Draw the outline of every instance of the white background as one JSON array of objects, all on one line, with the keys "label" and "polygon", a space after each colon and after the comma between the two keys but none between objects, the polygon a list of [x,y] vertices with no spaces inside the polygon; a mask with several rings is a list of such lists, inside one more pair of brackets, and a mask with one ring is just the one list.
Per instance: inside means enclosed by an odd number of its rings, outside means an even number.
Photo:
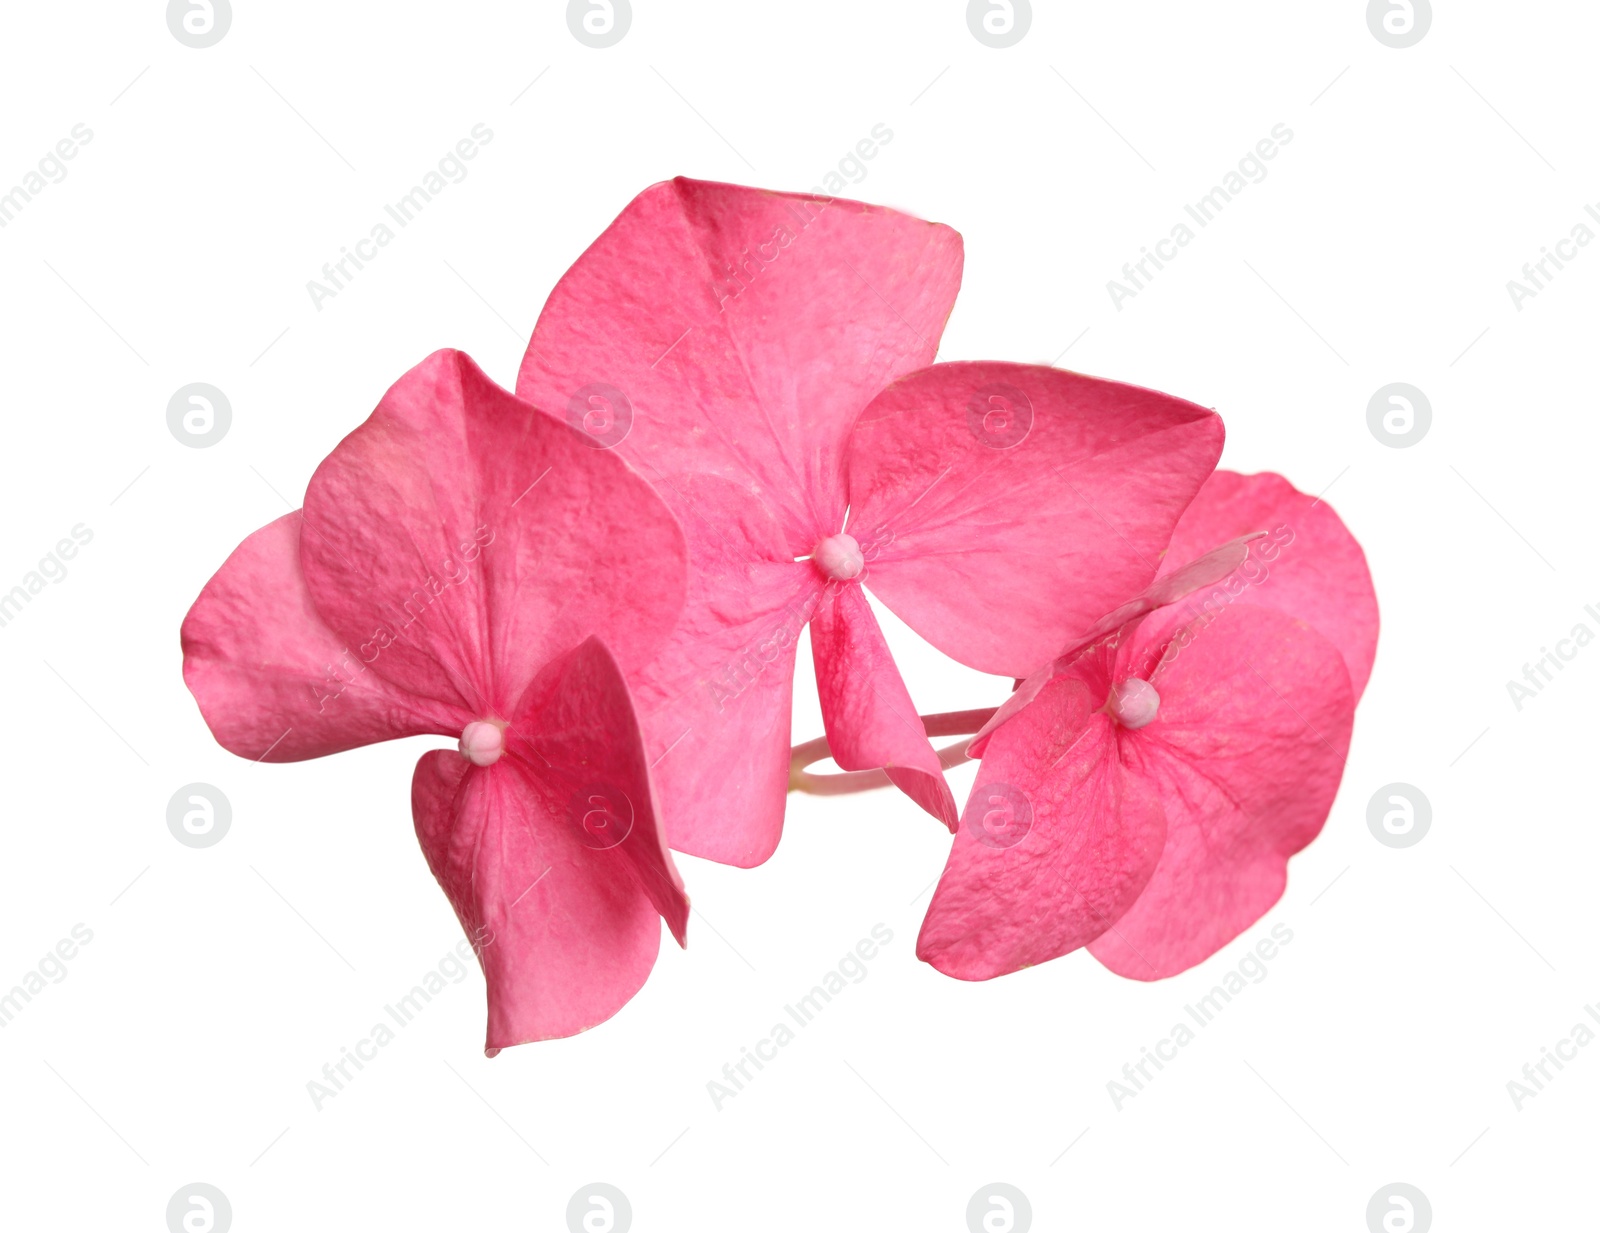
[{"label": "white background", "polygon": [[[18,583],[78,522],[94,539],[0,635],[8,796],[0,908],[0,988],[10,987],[80,921],[94,939],[0,1034],[6,1224],[19,1228],[162,1230],[169,1196],[196,1180],[227,1193],[236,1229],[565,1229],[568,1198],[595,1180],[621,1187],[647,1230],[962,1230],[974,1191],[1003,1180],[1030,1197],[1036,1229],[1364,1230],[1372,1194],[1400,1180],[1427,1193],[1437,1230],[1590,1228],[1600,1048],[1587,1048],[1518,1112],[1505,1086],[1600,1001],[1593,895],[1596,647],[1518,711],[1505,684],[1600,604],[1594,535],[1596,246],[1517,311],[1505,286],[1600,201],[1591,68],[1600,15],[1591,4],[1440,3],[1426,38],[1395,51],[1370,34],[1362,3],[1040,4],[1021,43],[995,51],[970,34],[961,2],[636,2],[631,31],[605,51],[577,42],[559,4],[237,2],[228,36],[204,51],[177,42],[157,1],[7,6],[0,44],[0,192],[81,122],[94,139],[0,234],[6,445],[0,456],[0,591]],[[966,237],[966,276],[940,357],[1053,362],[1162,389],[1220,409],[1232,469],[1274,469],[1333,503],[1367,548],[1385,621],[1377,661],[1327,831],[1292,864],[1286,897],[1259,925],[1196,971],[1151,986],[1115,978],[1082,953],[984,985],[953,982],[914,960],[914,938],[949,837],[896,794],[792,802],[783,846],[754,872],[679,860],[696,906],[687,953],[667,944],[643,993],[596,1031],[483,1059],[482,977],[452,986],[319,1113],[305,1086],[456,944],[460,930],[416,849],[407,794],[419,740],[296,765],[251,765],[215,746],[180,678],[179,622],[203,583],[244,535],[298,503],[312,469],[403,371],[441,345],[465,348],[507,386],[552,283],[639,189],[674,174],[810,190],[879,122],[895,134],[849,194],[950,224]],[[319,312],[304,287],[478,122],[494,140],[424,215]],[[705,1087],[879,921],[895,934],[868,972],[720,1112]],[[1268,971],[1120,1112],[1105,1087],[1278,921],[1294,934]],[[1280,122],[1294,141],[1143,293],[1116,310],[1104,286]],[[895,626],[896,653],[923,711],[997,703],[1005,685],[953,668]],[[168,397],[197,380],[226,391],[234,423],[216,447],[188,449],[167,430]],[[1396,380],[1427,392],[1434,423],[1420,445],[1393,450],[1367,429],[1368,397]],[[232,801],[232,830],[211,849],[184,848],[166,829],[168,798],[198,780]],[[1367,800],[1395,780],[1427,794],[1434,825],[1417,846],[1394,851],[1368,832]],[[801,658],[795,740],[820,733],[808,658]]]}]

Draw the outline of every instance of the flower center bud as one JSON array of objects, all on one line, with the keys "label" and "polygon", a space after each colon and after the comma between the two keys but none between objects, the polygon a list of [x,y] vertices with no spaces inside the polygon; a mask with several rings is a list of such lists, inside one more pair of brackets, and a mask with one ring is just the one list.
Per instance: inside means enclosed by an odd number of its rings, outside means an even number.
[{"label": "flower center bud", "polygon": [[1157,716],[1160,701],[1158,693],[1149,682],[1138,678],[1129,678],[1116,685],[1112,690],[1107,702],[1107,710],[1114,719],[1124,727],[1130,729],[1139,729],[1151,723]]},{"label": "flower center bud", "polygon": [[473,721],[464,728],[459,743],[460,753],[478,767],[490,766],[500,758],[504,750],[504,733],[501,725],[488,721]]},{"label": "flower center bud", "polygon": [[822,539],[815,547],[811,559],[819,570],[830,579],[838,581],[849,581],[860,575],[864,568],[864,557],[857,540],[846,532]]}]

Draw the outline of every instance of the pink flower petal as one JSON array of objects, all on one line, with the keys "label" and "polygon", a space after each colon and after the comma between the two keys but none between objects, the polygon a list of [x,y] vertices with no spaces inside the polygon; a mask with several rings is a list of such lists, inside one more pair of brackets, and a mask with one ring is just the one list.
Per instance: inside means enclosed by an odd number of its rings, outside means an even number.
[{"label": "pink flower petal", "polygon": [[1083,646],[1164,605],[1180,603],[1191,618],[1236,602],[1265,605],[1306,620],[1341,648],[1359,701],[1374,660],[1379,621],[1372,581],[1361,548],[1329,506],[1294,490],[1282,477],[1269,473],[1250,476],[1219,470],[1210,477],[1179,522],[1157,578],[1145,591],[1096,622],[1053,661],[1029,674],[968,743],[968,755],[981,758],[990,735],[1028,703]]},{"label": "pink flower petal", "polygon": [[1223,441],[1222,419],[1208,409],[1153,391],[1046,367],[984,362],[935,365],[884,389],[854,428],[850,456],[851,532],[869,552],[868,586],[909,626],[953,658],[982,671],[1022,678],[1061,652],[1069,639],[1152,581],[1179,516],[1215,465]]},{"label": "pink flower petal", "polygon": [[981,726],[964,749],[969,758],[983,758],[990,740],[995,732],[1033,702],[1044,688],[1063,673],[1063,669],[1070,665],[1076,653],[1052,660],[1026,677],[1016,682],[1013,691]]},{"label": "pink flower petal", "polygon": [[412,788],[418,835],[429,863],[479,953],[488,988],[487,1055],[512,1045],[573,1035],[610,1018],[644,985],[659,949],[659,914],[616,855],[585,848],[565,818],[566,803],[544,793],[523,765],[508,759],[487,768],[474,767],[454,751],[434,751],[419,760]]},{"label": "pink flower petal", "polygon": [[1035,702],[992,738],[918,940],[917,955],[947,975],[968,980],[987,979],[1043,962],[1082,946],[1109,929],[1140,894],[1160,856],[1165,826],[1160,796],[1120,755],[1118,730],[1097,706],[1108,686],[1103,656],[1088,660],[1041,690]]},{"label": "pink flower petal", "polygon": [[843,459],[850,424],[885,384],[931,362],[960,281],[961,238],[950,229],[880,207],[679,178],[643,191],[562,278],[542,312],[518,377],[518,395],[545,409],[581,418],[592,411],[596,430],[672,497],[662,478],[705,472],[723,475],[760,494],[777,515],[793,558],[808,554],[817,540],[840,531],[845,510]]},{"label": "pink flower petal", "polygon": [[644,191],[563,277],[544,308],[518,377],[520,395],[579,424],[639,468],[690,531],[696,581],[673,641],[637,685],[675,847],[742,866],[764,861],[778,841],[786,791],[793,640],[819,588],[813,568],[793,563],[843,528],[846,506],[843,460],[849,426],[884,384],[931,361],[960,281],[961,243],[955,232],[893,211],[856,203],[680,179]]},{"label": "pink flower petal", "polygon": [[673,848],[697,856],[748,868],[767,860],[780,840],[788,782],[795,646],[822,589],[822,580],[808,564],[793,562],[772,517],[757,500],[727,481],[706,476],[684,478],[677,485],[691,560],[689,596],[677,628],[655,659],[633,681]]},{"label": "pink flower petal", "polygon": [[407,693],[370,669],[317,615],[300,568],[301,513],[295,510],[247,537],[207,584],[183,622],[184,677],[218,743],[241,757],[274,762],[308,759],[384,740],[427,733],[456,735],[471,716],[459,708]]},{"label": "pink flower petal", "polygon": [[1252,544],[1266,537],[1266,532],[1255,532],[1229,541],[1202,556],[1159,576],[1140,594],[1100,620],[1071,644],[1064,654],[1069,656],[1081,647],[1102,638],[1143,615],[1187,597],[1195,591],[1224,581],[1246,561]]},{"label": "pink flower petal", "polygon": [[815,671],[831,756],[844,771],[884,768],[893,783],[953,832],[959,816],[941,767],[875,618],[859,585],[832,585],[823,596],[812,619],[811,634]]},{"label": "pink flower petal", "polygon": [[529,707],[507,731],[509,755],[489,767],[475,767],[453,750],[428,753],[418,763],[411,792],[417,833],[431,869],[445,891],[480,957],[488,988],[487,1054],[518,1043],[572,1035],[610,1018],[644,984],[658,953],[661,915],[681,940],[689,906],[662,839],[642,743],[619,671],[602,646],[590,640],[541,676]]},{"label": "pink flower petal", "polygon": [[[689,902],[667,848],[651,778],[645,742],[621,668],[601,640],[592,637],[541,674],[507,731],[507,748],[534,768],[537,777],[561,789],[571,788],[571,800],[587,799],[588,808],[573,806],[573,821],[588,818],[597,825],[584,833],[586,842],[614,851],[623,858],[681,946],[685,943]],[[609,822],[606,804],[597,794],[616,805],[617,824]]]},{"label": "pink flower petal", "polygon": [[540,667],[590,634],[600,635],[629,671],[646,663],[671,628],[685,593],[686,553],[678,525],[645,484],[615,456],[592,447],[578,432],[498,389],[463,353],[441,350],[395,383],[369,419],[342,442],[316,472],[307,490],[301,565],[319,614],[382,677],[407,691],[483,717],[506,717]]},{"label": "pink flower petal", "polygon": [[982,757],[988,741],[993,732],[1031,702],[1043,687],[1063,672],[1084,648],[1161,606],[1173,603],[1198,589],[1224,580],[1245,561],[1251,544],[1264,537],[1265,533],[1252,533],[1231,541],[1180,568],[1159,577],[1142,593],[1097,622],[1054,660],[1018,682],[1016,688],[974,735],[966,750],[970,757]]},{"label": "pink flower petal", "polygon": [[1375,657],[1379,618],[1371,576],[1361,547],[1328,503],[1297,491],[1281,476],[1271,473],[1248,475],[1219,470],[1208,480],[1177,526],[1163,568],[1163,575],[1232,538],[1251,532],[1268,533],[1250,545],[1249,557],[1231,576],[1211,589],[1191,595],[1183,607],[1192,614],[1235,603],[1269,606],[1306,622],[1336,646],[1344,658],[1357,700],[1364,690]]},{"label": "pink flower petal", "polygon": [[1159,789],[1165,801],[1167,836],[1157,869],[1137,901],[1089,950],[1105,965],[1124,976],[1147,980],[1170,976],[1201,962],[1261,917],[1282,896],[1288,859],[1319,834],[1337,792],[1347,754],[1355,701],[1343,660],[1335,647],[1309,626],[1263,605],[1239,604],[1187,624],[1182,608],[1168,608],[1145,623],[1119,656],[1118,674],[1147,678],[1161,695],[1159,718],[1124,741],[1136,749],[1138,772]]}]

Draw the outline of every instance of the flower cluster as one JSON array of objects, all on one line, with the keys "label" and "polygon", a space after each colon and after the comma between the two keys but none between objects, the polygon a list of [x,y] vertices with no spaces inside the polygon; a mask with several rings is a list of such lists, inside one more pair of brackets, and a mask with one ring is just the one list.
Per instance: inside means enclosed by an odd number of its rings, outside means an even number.
[{"label": "flower cluster", "polygon": [[[1220,472],[1221,417],[1176,397],[1052,368],[996,362],[932,363],[962,275],[961,237],[948,228],[861,203],[678,179],[644,191],[561,279],[541,314],[511,394],[459,352],[439,351],[403,377],[312,476],[302,508],[247,537],[205,588],[183,624],[184,675],[218,741],[248,759],[290,762],[402,736],[438,734],[458,743],[419,760],[411,788],[416,832],[429,865],[476,947],[489,990],[488,1049],[572,1034],[612,1016],[645,981],[659,948],[659,916],[682,945],[689,905],[670,850],[741,866],[761,864],[779,844],[787,793],[891,783],[956,835],[917,946],[920,957],[953,977],[985,979],[1084,947],[1119,974],[1152,980],[1197,964],[1258,918],[1282,894],[1287,858],[1314,838],[1330,810],[1376,643],[1377,608],[1361,550],[1332,510],[1273,476]],[[954,661],[1016,682],[1001,706],[951,717],[920,717],[867,599],[865,591]],[[827,739],[791,753],[790,716],[796,643],[808,628]],[[967,755],[983,758],[972,797],[958,809],[944,769]],[[830,787],[801,768],[826,752],[846,772]],[[935,751],[930,736],[977,733],[967,751]]]}]

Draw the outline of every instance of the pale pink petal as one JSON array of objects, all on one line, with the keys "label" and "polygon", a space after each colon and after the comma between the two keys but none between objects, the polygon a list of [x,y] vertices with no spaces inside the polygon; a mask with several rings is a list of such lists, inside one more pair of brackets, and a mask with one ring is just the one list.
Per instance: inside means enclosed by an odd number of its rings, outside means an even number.
[{"label": "pale pink petal", "polygon": [[1268,606],[1309,624],[1337,647],[1345,661],[1357,700],[1365,689],[1375,654],[1380,619],[1371,577],[1362,548],[1327,502],[1297,491],[1283,477],[1272,473],[1248,475],[1219,470],[1209,479],[1177,525],[1162,573],[1167,573],[1234,537],[1253,532],[1266,532],[1250,545],[1248,558],[1225,580],[1188,596],[1182,607],[1192,615],[1237,603]]},{"label": "pale pink petal", "polygon": [[[1201,962],[1256,921],[1282,896],[1288,859],[1319,834],[1337,792],[1348,749],[1355,698],[1337,648],[1307,625],[1264,606],[1240,604],[1186,622],[1180,608],[1165,609],[1137,632],[1119,657],[1118,674],[1147,678],[1161,696],[1158,718],[1125,738],[1131,769],[1159,789],[1166,805],[1167,836],[1157,869],[1135,904],[1090,949],[1103,964],[1122,975],[1142,980],[1170,976]],[[992,747],[1020,720],[995,735]]]},{"label": "pale pink petal", "polygon": [[580,432],[498,389],[463,353],[441,350],[394,384],[370,418],[338,445],[309,482],[301,542],[302,566],[318,611],[342,639],[368,656],[372,671],[407,690],[483,717],[506,717],[539,668],[592,633],[603,638],[627,671],[646,664],[672,627],[684,596],[686,564],[682,535],[670,514],[620,458],[589,444]]},{"label": "pale pink petal", "polygon": [[1045,686],[1033,704],[993,735],[918,940],[917,955],[946,974],[965,980],[989,979],[1066,954],[1106,932],[1141,892],[1155,867],[1162,846],[1164,823],[1159,794],[1123,764],[1113,721],[1095,709],[1106,685],[1103,667],[1093,661]]},{"label": "pale pink petal", "polygon": [[359,648],[338,637],[317,615],[300,568],[301,513],[295,510],[246,537],[207,584],[182,623],[184,677],[218,743],[242,757],[272,762],[311,758],[393,738],[429,733],[455,735],[470,716],[460,709],[403,691],[369,668]]},{"label": "pale pink petal", "polygon": [[1071,639],[1153,580],[1175,523],[1215,464],[1224,439],[1220,417],[1205,408],[1157,392],[1046,367],[985,362],[935,365],[887,387],[862,416],[852,433],[849,469],[852,532],[870,558],[866,584],[913,629],[953,658],[982,671],[1022,678],[1060,653]]},{"label": "pale pink petal", "polygon": [[956,829],[957,811],[941,766],[864,594],[856,584],[834,584],[823,594],[811,622],[811,639],[820,701],[831,757],[844,771],[884,768],[892,782],[952,831]]},{"label": "pale pink petal", "polygon": [[959,284],[963,251],[956,232],[891,210],[848,201],[681,179],[654,185],[638,196],[562,278],[541,313],[518,379],[518,394],[547,410],[594,417],[594,430],[653,480],[690,473],[717,473],[760,495],[777,515],[792,558],[808,554],[819,539],[840,530],[845,510],[843,459],[849,425],[886,383],[931,362]]},{"label": "pale pink petal", "polygon": [[488,987],[487,1053],[512,1045],[574,1034],[609,1018],[641,988],[658,954],[661,915],[681,940],[689,906],[663,841],[639,733],[616,664],[592,640],[558,662],[536,682],[527,708],[507,731],[507,754],[491,766],[474,767],[453,750],[425,754],[417,766],[412,795],[417,834],[429,863],[479,955]]},{"label": "pale pink petal", "polygon": [[1080,647],[1107,635],[1145,614],[1184,598],[1196,591],[1223,581],[1246,561],[1251,545],[1266,536],[1263,531],[1238,537],[1171,571],[1163,573],[1137,597],[1122,605],[1092,626],[1063,653],[1069,656]]}]

